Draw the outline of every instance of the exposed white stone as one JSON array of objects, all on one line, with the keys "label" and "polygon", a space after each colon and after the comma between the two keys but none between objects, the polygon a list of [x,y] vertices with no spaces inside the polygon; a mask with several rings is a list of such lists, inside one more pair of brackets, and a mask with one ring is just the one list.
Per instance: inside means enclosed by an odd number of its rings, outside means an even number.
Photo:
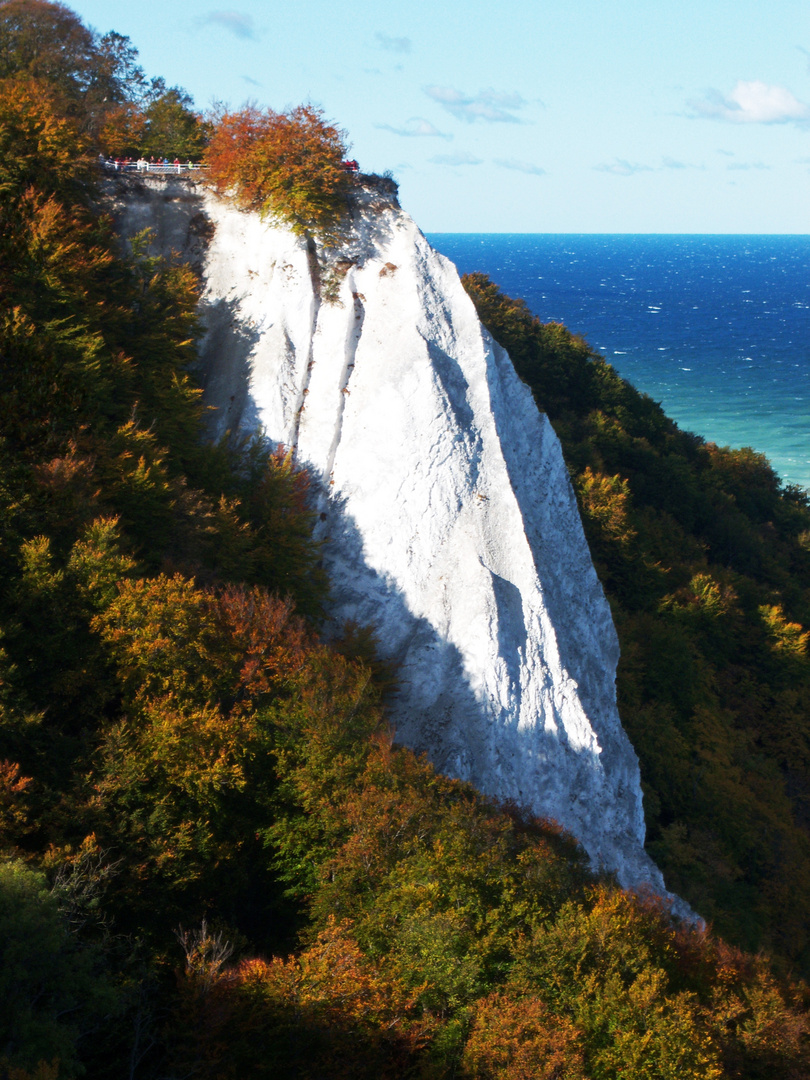
[{"label": "exposed white stone", "polygon": [[[120,204],[124,231],[152,212],[159,247],[194,248],[204,277],[202,367],[209,403],[217,406],[213,432],[262,430],[273,442],[295,447],[298,460],[322,480],[321,527],[333,587],[331,615],[376,626],[383,653],[398,662],[401,688],[390,712],[401,742],[427,752],[438,768],[558,821],[580,839],[594,862],[615,871],[622,884],[665,890],[660,873],[643,851],[644,824],[637,758],[619,721],[614,695],[618,644],[608,606],[592,565],[557,437],[503,351],[481,326],[452,264],[433,250],[410,218],[392,203],[367,192],[344,248],[329,255],[329,268],[318,288],[316,262],[303,240],[192,186],[153,181]],[[202,211],[214,229],[206,248],[182,237],[182,224]],[[329,304],[320,298],[338,283],[337,299]],[[174,199],[175,217],[165,208]]]}]

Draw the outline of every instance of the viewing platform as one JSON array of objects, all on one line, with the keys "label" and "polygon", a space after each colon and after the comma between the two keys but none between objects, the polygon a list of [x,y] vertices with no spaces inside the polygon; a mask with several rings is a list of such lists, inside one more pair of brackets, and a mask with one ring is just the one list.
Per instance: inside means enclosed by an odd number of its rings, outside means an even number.
[{"label": "viewing platform", "polygon": [[200,175],[201,179],[209,170],[206,165],[189,161],[183,162],[176,160],[172,162],[165,161],[159,162],[148,161],[141,159],[134,161],[130,159],[109,159],[99,158],[99,165],[105,172],[113,174],[127,173],[157,175]]}]

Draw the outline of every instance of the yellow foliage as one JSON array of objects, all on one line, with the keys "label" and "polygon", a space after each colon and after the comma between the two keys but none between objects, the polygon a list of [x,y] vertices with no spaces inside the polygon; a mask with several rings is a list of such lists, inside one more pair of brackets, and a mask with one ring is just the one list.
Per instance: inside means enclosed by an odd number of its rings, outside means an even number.
[{"label": "yellow foliage", "polygon": [[781,605],[761,605],[758,610],[774,651],[791,657],[802,658],[806,655],[810,631],[805,631],[799,623],[791,622],[786,619]]},{"label": "yellow foliage", "polygon": [[473,1012],[472,1029],[462,1057],[462,1076],[471,1080],[585,1080],[582,1034],[568,1018],[551,1013],[537,997],[512,996],[507,993],[495,992],[478,1003]]},{"label": "yellow foliage", "polygon": [[625,547],[637,536],[629,521],[630,497],[629,483],[618,475],[610,476],[595,472],[588,466],[577,479],[577,487],[583,514],[595,522],[607,539]]}]

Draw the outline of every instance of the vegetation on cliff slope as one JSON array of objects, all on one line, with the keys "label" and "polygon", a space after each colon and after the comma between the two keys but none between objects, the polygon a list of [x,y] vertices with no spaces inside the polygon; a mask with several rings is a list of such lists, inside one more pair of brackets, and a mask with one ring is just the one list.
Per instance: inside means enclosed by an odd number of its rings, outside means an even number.
[{"label": "vegetation on cliff slope", "polygon": [[[311,534],[305,477],[260,446],[210,447],[201,440],[201,398],[186,369],[194,351],[196,284],[187,269],[137,255],[124,259],[97,205],[85,154],[95,137],[69,96],[22,64],[0,81],[0,929],[0,1076],[27,1078],[341,1077],[500,1078],[800,1078],[807,1075],[810,1001],[806,987],[707,933],[681,926],[655,901],[631,896],[590,873],[577,843],[554,826],[492,803],[393,745],[362,632],[328,649],[316,635],[325,588]],[[782,613],[765,612],[767,663],[792,663],[803,644],[785,588]],[[563,383],[599,366],[560,330],[546,358]],[[0,31],[24,8],[61,21],[62,5],[0,3]],[[608,499],[607,543],[618,543],[625,527]]]},{"label": "vegetation on cliff slope", "polygon": [[582,341],[557,324],[542,325],[521,302],[506,298],[483,274],[472,274],[464,281],[484,323],[505,348],[558,432],[572,476],[593,557],[612,606],[623,652],[618,675],[620,715],[641,760],[649,850],[663,870],[670,888],[687,898],[725,937],[747,948],[767,948],[810,972],[810,655],[810,505],[806,491],[783,486],[762,454],[719,447],[678,428],[649,397],[639,394]]}]

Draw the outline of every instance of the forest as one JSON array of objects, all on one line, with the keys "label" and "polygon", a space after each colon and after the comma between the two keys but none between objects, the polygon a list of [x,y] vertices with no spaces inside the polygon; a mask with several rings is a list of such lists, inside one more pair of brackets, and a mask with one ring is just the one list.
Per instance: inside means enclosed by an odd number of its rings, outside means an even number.
[{"label": "forest", "polygon": [[[592,551],[620,632],[619,711],[641,761],[651,855],[709,926],[681,924],[657,897],[631,894],[592,870],[575,838],[513,805],[498,805],[395,743],[385,701],[397,674],[376,661],[373,627],[353,627],[327,645],[321,635],[329,588],[313,537],[308,475],[260,440],[211,444],[203,438],[205,407],[193,376],[199,283],[186,265],[122,250],[100,198],[96,159],[124,129],[173,156],[193,135],[245,200],[328,243],[340,223],[342,134],[308,106],[285,114],[198,116],[184,90],[145,77],[127,38],[91,32],[66,6],[42,0],[0,2],[0,1062],[7,1080],[74,1078],[417,1078],[423,1080],[801,1079],[810,1075],[810,882],[808,754],[810,511],[806,492],[784,487],[761,455],[719,448],[683,431],[563,326],[544,325],[480,274],[464,282],[486,326],[506,349],[561,437]],[[229,176],[235,137],[257,144],[246,176]],[[296,156],[277,153],[291,134]]]}]

